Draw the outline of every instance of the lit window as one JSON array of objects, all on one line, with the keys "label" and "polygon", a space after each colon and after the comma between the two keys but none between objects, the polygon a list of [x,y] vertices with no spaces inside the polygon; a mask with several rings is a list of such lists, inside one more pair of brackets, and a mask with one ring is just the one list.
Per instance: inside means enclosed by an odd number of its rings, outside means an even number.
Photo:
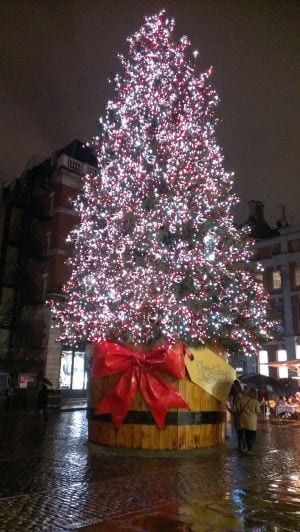
[{"label": "lit window", "polygon": [[87,381],[87,370],[85,366],[85,354],[84,349],[80,350],[75,349],[66,347],[62,349],[61,359],[60,382],[60,388],[65,389],[82,390],[86,389]]},{"label": "lit window", "polygon": [[278,377],[281,378],[288,378],[288,368],[285,366],[281,366],[283,367],[278,368]]},{"label": "lit window", "polygon": [[300,266],[296,266],[294,273],[294,278],[295,286],[300,286]]},{"label": "lit window", "polygon": [[257,272],[259,273],[256,273],[256,278],[257,282],[262,283],[263,283],[263,274],[261,272]]},{"label": "lit window", "polygon": [[300,345],[296,345],[296,359],[300,359]]},{"label": "lit window", "polygon": [[264,364],[268,363],[268,352],[265,350],[261,350],[259,353],[259,362],[260,364]]},{"label": "lit window", "polygon": [[280,289],[282,285],[281,272],[278,270],[274,271],[273,272],[272,278],[273,282],[273,290]]},{"label": "lit window", "polygon": [[[287,360],[287,351],[285,350],[281,349],[277,351],[277,358],[278,362],[283,362]],[[283,366],[278,368],[278,377],[281,378],[287,378],[288,376],[288,368],[285,366]]]},{"label": "lit window", "polygon": [[277,351],[277,359],[279,362],[284,361],[288,360],[287,359],[287,354],[286,350],[281,349]]},{"label": "lit window", "polygon": [[263,350],[259,352],[259,372],[261,375],[265,375],[268,376],[269,374],[268,359],[268,352],[265,350]]}]

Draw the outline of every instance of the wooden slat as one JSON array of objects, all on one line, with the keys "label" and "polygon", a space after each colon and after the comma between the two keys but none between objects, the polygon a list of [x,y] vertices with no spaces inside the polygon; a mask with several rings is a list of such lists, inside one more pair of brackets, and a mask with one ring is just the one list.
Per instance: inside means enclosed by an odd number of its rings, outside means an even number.
[{"label": "wooden slat", "polygon": [[[225,432],[224,423],[191,425],[167,425],[160,432],[153,420],[153,425],[131,424],[123,424],[117,432],[111,423],[89,420],[89,440],[102,445],[117,446],[127,448],[156,449],[188,449],[210,447],[223,443]],[[191,411],[221,411],[225,408],[218,400],[193,383],[188,378],[171,383],[180,393],[190,406]],[[103,396],[110,391],[117,377],[113,376],[99,379],[92,379],[90,382],[88,400],[90,407],[95,408]],[[133,402],[131,409],[135,411],[147,411],[148,407],[139,391]],[[177,409],[170,409],[171,412]]]}]

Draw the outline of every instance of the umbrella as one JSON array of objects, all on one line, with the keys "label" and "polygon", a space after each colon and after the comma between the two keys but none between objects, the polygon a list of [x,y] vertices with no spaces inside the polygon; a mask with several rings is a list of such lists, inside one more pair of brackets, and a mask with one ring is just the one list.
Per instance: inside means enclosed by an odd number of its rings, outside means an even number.
[{"label": "umbrella", "polygon": [[299,391],[299,386],[298,382],[290,378],[283,378],[278,380],[282,390],[284,390],[283,394],[285,395],[285,396],[297,394],[295,393]]},{"label": "umbrella", "polygon": [[53,386],[51,381],[45,377],[38,377],[38,380],[44,384],[46,384],[48,386]]},{"label": "umbrella", "polygon": [[270,377],[260,374],[251,373],[247,374],[244,374],[238,377],[242,383],[259,390],[263,390],[274,394],[279,395],[283,393],[283,389],[278,381]]}]

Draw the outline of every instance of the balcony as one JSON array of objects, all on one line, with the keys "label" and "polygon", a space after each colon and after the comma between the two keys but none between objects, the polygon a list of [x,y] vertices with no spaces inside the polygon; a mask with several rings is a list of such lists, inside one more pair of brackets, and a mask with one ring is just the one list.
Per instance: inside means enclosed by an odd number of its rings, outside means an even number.
[{"label": "balcony", "polygon": [[17,283],[19,270],[19,266],[17,260],[15,258],[15,262],[6,266],[5,267],[3,274],[0,279],[0,286],[2,286],[8,288],[13,288],[15,287]]},{"label": "balcony", "polygon": [[0,312],[0,329],[11,329],[13,325],[18,319],[20,315],[21,309],[20,302],[14,302],[13,297],[10,296],[5,303],[1,305]]},{"label": "balcony", "polygon": [[15,221],[14,219],[12,226],[9,231],[8,238],[7,243],[8,241],[8,245],[15,247],[19,247],[21,242],[22,237],[24,230],[24,226],[19,220]]},{"label": "balcony", "polygon": [[98,169],[85,163],[79,161],[65,154],[61,154],[57,160],[57,167],[60,168],[65,168],[79,175],[83,176],[87,174],[92,175],[97,175],[98,171]]}]

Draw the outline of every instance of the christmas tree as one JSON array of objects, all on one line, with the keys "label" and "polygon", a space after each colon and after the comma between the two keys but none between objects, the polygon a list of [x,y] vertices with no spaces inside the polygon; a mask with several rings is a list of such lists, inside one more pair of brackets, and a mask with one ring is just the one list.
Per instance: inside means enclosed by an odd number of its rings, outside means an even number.
[{"label": "christmas tree", "polygon": [[120,55],[123,73],[113,78],[114,98],[107,104],[105,116],[100,122],[100,136],[93,141],[98,156],[99,172],[97,176],[86,175],[82,191],[75,205],[81,221],[68,237],[75,251],[68,261],[71,272],[70,280],[64,285],[64,305],[53,304],[53,310],[62,338],[73,344],[83,339],[94,342],[106,339],[121,343],[150,344],[162,339],[194,345],[221,344],[227,351],[249,354],[255,352],[262,341],[266,341],[269,331],[266,309],[267,301],[262,286],[256,279],[259,267],[251,263],[253,250],[246,231],[235,228],[232,211],[238,200],[233,191],[232,174],[224,170],[222,153],[215,136],[217,123],[216,108],[219,99],[210,84],[211,70],[199,75],[196,70],[197,52],[189,53],[190,44],[186,36],[177,41],[172,38],[175,23],[163,12],[145,19],[145,24],[130,38],[128,59]]}]

